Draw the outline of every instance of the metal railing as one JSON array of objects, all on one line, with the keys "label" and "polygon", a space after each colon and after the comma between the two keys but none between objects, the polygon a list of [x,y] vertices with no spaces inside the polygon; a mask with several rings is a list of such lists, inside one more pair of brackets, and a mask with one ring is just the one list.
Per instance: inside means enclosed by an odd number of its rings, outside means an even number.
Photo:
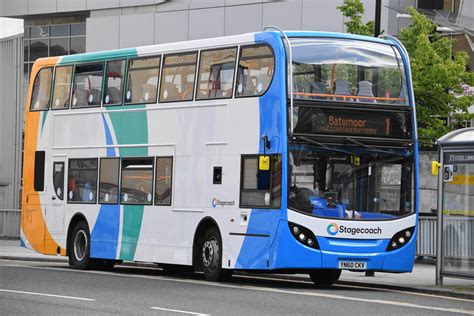
[{"label": "metal railing", "polygon": [[17,209],[0,209],[0,237],[7,237],[18,238],[20,235],[21,211]]},{"label": "metal railing", "polygon": [[418,221],[418,233],[416,247],[416,255],[419,256],[436,257],[436,249],[437,227],[437,216],[419,216]]}]

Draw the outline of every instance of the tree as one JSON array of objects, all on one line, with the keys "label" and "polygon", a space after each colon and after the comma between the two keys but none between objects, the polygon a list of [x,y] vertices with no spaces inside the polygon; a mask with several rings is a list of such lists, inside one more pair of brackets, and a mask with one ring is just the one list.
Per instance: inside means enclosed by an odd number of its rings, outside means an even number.
[{"label": "tree", "polygon": [[462,83],[474,85],[474,74],[467,71],[468,57],[467,52],[458,52],[453,54],[453,38],[442,36],[436,31],[437,25],[425,16],[412,8],[408,8],[408,12],[411,16],[412,22],[409,26],[401,30],[400,37],[409,54],[417,110],[418,130],[420,140],[432,144],[436,139],[455,128],[455,123],[446,124],[446,120],[449,116],[459,122],[469,118],[468,107],[474,103],[474,96],[463,96]]},{"label": "tree", "polygon": [[[421,143],[432,145],[439,137],[456,128],[455,123],[447,123],[447,117],[454,118],[456,122],[463,121],[469,118],[468,107],[474,103],[474,96],[464,96],[462,87],[463,83],[474,86],[474,73],[467,72],[468,56],[466,52],[453,53],[452,47],[454,42],[452,38],[440,35],[437,31],[437,26],[427,17],[411,8],[407,8],[413,22],[409,26],[401,30],[400,38],[409,53],[417,112],[418,132]],[[364,35],[373,35],[373,21],[363,24],[361,18],[364,8],[360,0],[345,0],[343,5],[338,8],[348,20],[345,24],[349,33]]]},{"label": "tree", "polygon": [[363,3],[359,0],[344,0],[344,4],[336,8],[341,11],[344,17],[349,18],[345,23],[347,33],[356,34],[371,36],[374,34],[374,21],[370,21],[366,24],[362,23],[362,15],[365,11]]}]

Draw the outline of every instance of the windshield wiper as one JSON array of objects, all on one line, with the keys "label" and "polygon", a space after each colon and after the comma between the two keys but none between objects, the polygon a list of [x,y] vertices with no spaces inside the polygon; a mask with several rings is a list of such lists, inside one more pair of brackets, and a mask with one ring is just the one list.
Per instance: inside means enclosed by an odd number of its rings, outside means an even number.
[{"label": "windshield wiper", "polygon": [[345,154],[353,155],[354,153],[350,151],[343,150],[334,148],[326,145],[317,141],[313,140],[313,139],[302,136],[293,136],[294,139],[300,139],[309,143],[313,144],[330,151],[333,151]]},{"label": "windshield wiper", "polygon": [[346,136],[345,141],[350,142],[357,145],[378,153],[382,153],[399,156],[402,157],[406,157],[403,155],[395,152],[389,151],[388,151],[378,148],[368,145],[353,139],[349,137],[347,137]]}]

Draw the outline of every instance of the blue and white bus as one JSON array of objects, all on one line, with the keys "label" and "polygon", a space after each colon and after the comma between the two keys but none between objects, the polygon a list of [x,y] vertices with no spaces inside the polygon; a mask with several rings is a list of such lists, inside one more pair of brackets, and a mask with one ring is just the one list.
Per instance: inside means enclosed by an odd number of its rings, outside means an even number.
[{"label": "blue and white bus", "polygon": [[417,142],[415,108],[407,53],[398,40],[319,32],[286,32],[269,30],[258,33],[41,59],[33,67],[26,116],[22,226],[22,245],[42,253],[68,256],[70,265],[80,269],[97,268],[110,270],[119,261],[157,262],[164,270],[190,266],[203,272],[207,280],[226,280],[235,270],[309,273],[314,283],[327,285],[337,281],[342,269],[366,271],[406,272],[412,271],[415,251],[418,198]]}]

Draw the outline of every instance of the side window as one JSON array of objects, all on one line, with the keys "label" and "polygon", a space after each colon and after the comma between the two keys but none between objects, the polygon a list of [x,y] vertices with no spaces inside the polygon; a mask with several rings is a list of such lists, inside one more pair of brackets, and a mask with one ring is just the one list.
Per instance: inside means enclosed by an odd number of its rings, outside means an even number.
[{"label": "side window", "polygon": [[236,48],[232,48],[228,49],[222,49],[210,51],[205,51],[201,52],[198,81],[198,90],[196,99],[231,98],[232,96],[236,55]]},{"label": "side window", "polygon": [[68,180],[68,202],[77,203],[93,204],[96,203],[97,183],[97,167],[98,163],[97,159],[69,159]]},{"label": "side window", "polygon": [[54,88],[53,90],[52,107],[53,110],[58,109],[66,109],[69,107],[70,93],[72,77],[72,66],[63,66],[61,67],[56,67],[55,71]]},{"label": "side window", "polygon": [[106,63],[105,91],[104,96],[103,105],[120,105],[122,102],[123,87],[123,83],[125,68],[125,60],[118,60],[116,61],[110,61]]},{"label": "side window", "polygon": [[34,190],[40,192],[44,190],[44,180],[45,158],[45,151],[36,151],[35,154],[34,176]]},{"label": "side window", "polygon": [[155,205],[171,205],[172,183],[172,179],[173,157],[157,157],[156,160],[155,186]]},{"label": "side window", "polygon": [[121,175],[122,175],[120,195],[121,195],[121,204],[135,204],[150,205],[152,204],[153,182],[153,158],[122,158],[122,164]]},{"label": "side window", "polygon": [[71,108],[99,106],[101,100],[102,82],[104,66],[102,63],[79,65],[75,67],[74,83],[73,87],[72,104]]},{"label": "side window", "polygon": [[155,103],[157,98],[158,80],[160,68],[160,57],[154,57],[150,58],[131,59],[129,62],[127,85],[125,99],[125,103],[131,104],[138,103]]},{"label": "side window", "polygon": [[243,156],[241,166],[241,184],[240,207],[243,208],[257,207],[264,208],[279,208],[281,204],[281,156],[274,155],[270,156],[270,170],[259,170],[259,156],[255,155],[250,156]]},{"label": "side window", "polygon": [[53,72],[52,68],[44,68],[39,71],[34,81],[30,106],[30,111],[39,111],[48,110],[49,106],[50,96],[51,92],[52,72]]},{"label": "side window", "polygon": [[195,74],[196,66],[197,52],[193,52],[191,53],[187,53],[172,55],[168,55],[164,57],[164,61],[162,75],[160,93],[160,102],[181,101],[188,101],[193,99]]},{"label": "side window", "polygon": [[273,53],[269,46],[263,45],[255,45],[257,46],[243,47],[240,54],[237,73],[236,92],[236,97],[253,96],[263,95],[266,91],[271,83],[274,71],[275,61]]},{"label": "side window", "polygon": [[118,200],[119,176],[119,158],[102,158],[100,161],[99,189],[99,203],[104,204],[117,204]]},{"label": "side window", "polygon": [[53,184],[55,193],[57,197],[61,200],[63,200],[64,194],[63,189],[64,191],[64,162],[54,162],[53,165]]}]

